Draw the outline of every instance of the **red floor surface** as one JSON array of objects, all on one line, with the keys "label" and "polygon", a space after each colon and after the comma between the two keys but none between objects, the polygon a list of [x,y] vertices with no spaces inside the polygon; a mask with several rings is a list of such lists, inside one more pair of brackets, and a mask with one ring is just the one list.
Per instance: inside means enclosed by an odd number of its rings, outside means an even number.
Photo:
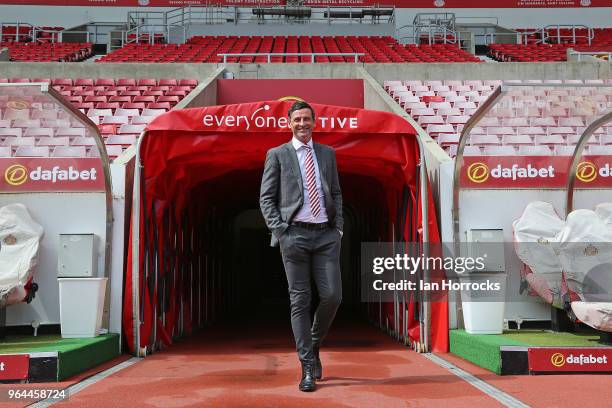
[{"label": "red floor surface", "polygon": [[497,402],[422,356],[395,342],[376,329],[365,325],[343,325],[337,324],[330,335],[322,352],[325,380],[318,382],[318,390],[313,393],[298,392],[299,368],[290,331],[280,328],[262,328],[256,330],[209,329],[145,359],[71,396],[69,401],[61,403],[61,407],[230,407],[446,407],[501,406]]},{"label": "red floor surface", "polygon": [[[325,379],[318,383],[318,390],[313,393],[298,392],[299,368],[289,328],[235,325],[231,328],[208,329],[145,359],[70,396],[69,401],[60,403],[59,407],[312,407],[320,408],[335,407],[495,407],[501,404],[423,356],[411,351],[370,326],[337,322],[322,351]],[[612,375],[498,376],[450,354],[442,354],[442,358],[533,407],[608,407],[607,396],[612,388]],[[11,388],[60,388],[67,387],[125,360],[128,356],[123,356],[62,383],[34,384],[0,384],[0,407],[22,407],[27,403],[7,403],[6,391]]]},{"label": "red floor surface", "polygon": [[24,401],[19,401],[15,398],[10,397],[9,390],[17,391],[18,390],[60,390],[71,386],[79,382],[100,372],[108,369],[129,359],[132,356],[126,355],[122,355],[118,357],[84,372],[69,379],[61,382],[43,383],[36,383],[22,384],[18,383],[6,384],[0,384],[0,407],[24,407],[36,401],[32,400]]},{"label": "red floor surface", "polygon": [[553,375],[498,376],[484,369],[451,354],[439,355],[449,362],[487,382],[497,388],[533,407],[572,407],[593,408],[612,406],[610,399],[612,392],[612,375],[603,374]]}]

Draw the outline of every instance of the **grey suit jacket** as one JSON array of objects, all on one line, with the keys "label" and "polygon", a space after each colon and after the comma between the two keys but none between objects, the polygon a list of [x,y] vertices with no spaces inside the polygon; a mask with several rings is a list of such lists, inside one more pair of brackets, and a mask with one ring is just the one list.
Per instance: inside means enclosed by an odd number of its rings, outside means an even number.
[{"label": "grey suit jacket", "polygon": [[[272,231],[271,246],[278,246],[278,239],[285,231],[303,204],[304,194],[302,177],[296,152],[291,141],[268,151],[264,167],[260,192],[260,207],[268,228]],[[326,210],[330,226],[343,230],[342,197],[338,176],[335,152],[331,147],[313,142],[317,163],[319,168]]]}]

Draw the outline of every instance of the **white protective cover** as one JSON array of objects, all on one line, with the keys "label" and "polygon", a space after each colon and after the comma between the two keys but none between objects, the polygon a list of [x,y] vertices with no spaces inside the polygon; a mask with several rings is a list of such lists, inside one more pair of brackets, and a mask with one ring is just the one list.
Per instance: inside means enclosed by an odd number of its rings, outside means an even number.
[{"label": "white protective cover", "polygon": [[0,208],[0,306],[4,306],[21,301],[26,294],[24,288],[37,262],[38,247],[43,234],[43,228],[32,219],[25,206],[21,204],[11,204]]},{"label": "white protective cover", "polygon": [[576,301],[571,303],[572,310],[578,319],[589,326],[602,331],[611,332],[612,330],[612,303],[608,302],[590,302]]},{"label": "white protective cover", "polygon": [[607,222],[611,203],[596,207],[596,211],[582,209],[573,211],[568,215],[565,226],[559,236],[559,261],[562,267],[566,280],[569,289],[577,294],[583,301],[612,302],[612,255],[612,223]]},{"label": "white protective cover", "polygon": [[551,204],[543,202],[529,203],[521,217],[513,223],[517,256],[534,272],[526,276],[531,288],[551,304],[561,308],[561,280],[563,272],[568,289],[580,296],[580,301],[573,301],[570,306],[578,319],[591,327],[604,331],[612,331],[612,203],[599,204],[594,211],[582,209],[576,210],[569,214],[566,221],[560,220]]},{"label": "white protective cover", "polygon": [[559,258],[562,265],[569,289],[577,293],[582,301],[571,302],[572,310],[578,319],[592,327],[604,331],[612,332],[612,203],[605,203],[597,206],[595,211],[585,210],[576,210],[569,214],[565,227],[560,235],[560,245]]},{"label": "white protective cover", "polygon": [[514,237],[514,244],[516,252],[521,261],[529,267],[532,273],[527,274],[525,278],[533,290],[548,303],[558,308],[562,308],[561,290],[562,278],[561,266],[555,251],[560,233],[565,224],[558,216],[552,204],[546,202],[536,201],[527,205],[521,217],[513,223]]}]

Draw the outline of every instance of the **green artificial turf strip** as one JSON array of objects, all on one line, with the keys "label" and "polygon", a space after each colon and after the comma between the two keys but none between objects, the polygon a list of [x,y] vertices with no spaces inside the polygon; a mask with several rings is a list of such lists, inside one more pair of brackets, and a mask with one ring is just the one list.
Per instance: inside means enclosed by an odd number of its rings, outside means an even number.
[{"label": "green artificial turf strip", "polygon": [[60,335],[56,334],[57,335],[43,335],[35,337],[31,336],[8,336],[0,340],[0,354],[20,353],[31,352],[42,352],[66,350],[84,344],[93,339],[62,339]]},{"label": "green artificial turf strip", "polygon": [[475,364],[498,374],[501,374],[501,365],[500,346],[521,346],[526,347],[530,346],[569,347],[600,347],[604,345],[598,343],[599,335],[592,333],[557,333],[548,331],[536,330],[507,331],[500,335],[471,335],[462,330],[450,330],[449,334],[450,342],[450,351],[454,354]]},{"label": "green artificial turf strip", "polygon": [[118,334],[108,334],[90,338],[62,339],[60,335],[22,336],[8,336],[0,340],[0,354],[34,353],[39,352],[58,352],[58,380],[63,380],[111,359],[120,354],[119,338]]},{"label": "green artificial turf strip", "polygon": [[549,346],[553,347],[557,346],[564,347],[600,347],[604,345],[598,343],[599,335],[591,333],[568,333],[562,332],[558,333],[554,332],[530,330],[522,330],[520,331],[510,331],[504,332],[503,337],[522,342],[532,346]]},{"label": "green artificial turf strip", "polygon": [[450,344],[450,351],[454,354],[475,364],[498,374],[501,374],[501,365],[500,346],[526,346],[527,344],[517,340],[501,335],[475,335],[466,333],[465,330],[449,330]]},{"label": "green artificial turf strip", "polygon": [[64,350],[60,350],[59,357],[58,380],[61,381],[116,357],[120,354],[119,337],[117,334],[108,334],[85,340],[97,340],[94,342],[81,343],[80,347],[72,347]]}]

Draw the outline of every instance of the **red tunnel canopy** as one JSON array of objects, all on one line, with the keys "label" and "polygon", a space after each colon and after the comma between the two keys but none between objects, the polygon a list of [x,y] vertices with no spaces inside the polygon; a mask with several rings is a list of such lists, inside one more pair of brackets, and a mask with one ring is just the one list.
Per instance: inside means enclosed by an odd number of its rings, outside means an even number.
[{"label": "red tunnel canopy", "polygon": [[[171,202],[177,216],[187,205],[191,192],[202,183],[238,170],[262,173],[266,151],[290,140],[287,112],[293,101],[271,101],[170,111],[158,117],[148,125],[141,148],[141,159],[145,192],[144,209],[150,209],[152,203],[156,202],[156,217],[161,225],[160,208]],[[421,210],[418,195],[418,175],[419,151],[415,130],[404,119],[387,112],[313,104],[316,116],[313,140],[335,148],[342,189],[342,174],[362,175],[376,179],[384,188],[386,197],[382,197],[392,217],[399,216],[416,218],[414,225],[419,225]],[[447,308],[445,304],[432,306],[432,349],[439,351],[447,350]],[[129,347],[133,348],[132,287],[131,260],[128,259],[124,308],[124,331]],[[403,210],[398,207],[396,193],[407,187],[417,210],[412,214],[401,214]],[[144,320],[140,327],[141,346],[148,344],[152,325],[150,313],[145,305]],[[429,193],[429,240],[437,242],[439,238],[432,199]],[[410,337],[418,339],[418,322],[409,322]],[[242,186],[238,184],[227,188],[240,190]],[[143,252],[141,244],[140,258],[142,270]],[[145,293],[145,297],[155,297],[156,293]],[[158,332],[164,330],[157,321]],[[144,231],[141,218],[141,236]],[[257,203],[258,196],[250,200]],[[131,258],[131,244],[128,257]]]}]

